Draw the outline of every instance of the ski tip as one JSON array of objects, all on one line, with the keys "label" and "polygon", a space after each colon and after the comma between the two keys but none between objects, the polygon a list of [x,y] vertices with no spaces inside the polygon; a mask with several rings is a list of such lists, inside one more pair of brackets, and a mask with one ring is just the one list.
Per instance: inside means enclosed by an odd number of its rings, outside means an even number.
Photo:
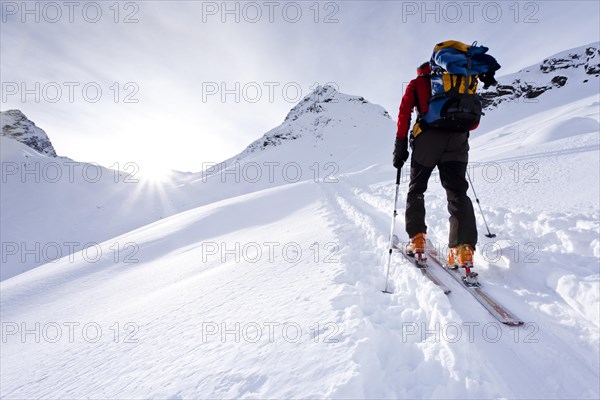
[{"label": "ski tip", "polygon": [[393,294],[393,293],[389,291],[383,290],[382,293],[389,294]]}]

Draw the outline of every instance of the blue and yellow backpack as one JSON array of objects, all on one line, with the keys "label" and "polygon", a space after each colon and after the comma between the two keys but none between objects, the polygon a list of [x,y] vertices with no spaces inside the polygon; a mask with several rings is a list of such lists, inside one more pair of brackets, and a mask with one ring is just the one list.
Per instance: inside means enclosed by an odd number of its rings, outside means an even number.
[{"label": "blue and yellow backpack", "polygon": [[419,118],[418,122],[413,129],[413,138],[428,127],[455,132],[466,132],[476,128],[483,113],[481,100],[477,92],[478,80],[482,81],[486,88],[497,83],[493,76],[500,66],[493,57],[487,54],[488,48],[483,46],[477,46],[475,41],[471,46],[458,41],[451,40],[439,43],[435,47],[430,61],[431,71],[431,96],[427,113]]}]

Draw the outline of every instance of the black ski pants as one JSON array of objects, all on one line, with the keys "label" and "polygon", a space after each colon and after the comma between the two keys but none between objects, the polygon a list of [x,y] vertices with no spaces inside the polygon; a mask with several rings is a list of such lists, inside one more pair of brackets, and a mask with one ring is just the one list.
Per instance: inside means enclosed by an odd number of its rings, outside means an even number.
[{"label": "black ski pants", "polygon": [[465,177],[468,160],[468,133],[452,133],[445,131],[430,129],[417,136],[413,143],[410,179],[405,218],[407,232],[410,238],[419,233],[427,233],[427,227],[425,223],[425,211],[424,194],[427,188],[429,179],[434,168],[438,168],[440,180],[447,194],[448,210],[450,214],[449,247],[454,247],[461,244],[468,244],[475,248],[477,241],[477,230],[472,202],[467,195],[468,183]]}]

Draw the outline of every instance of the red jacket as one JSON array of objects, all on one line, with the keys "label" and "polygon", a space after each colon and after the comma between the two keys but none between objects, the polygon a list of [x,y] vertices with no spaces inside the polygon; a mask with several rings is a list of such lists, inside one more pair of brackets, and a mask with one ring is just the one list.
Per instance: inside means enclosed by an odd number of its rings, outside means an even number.
[{"label": "red jacket", "polygon": [[426,66],[417,70],[418,76],[410,82],[405,92],[400,105],[398,119],[398,128],[396,136],[402,140],[406,139],[410,128],[412,112],[415,106],[421,116],[428,112],[428,104],[431,94],[431,84],[430,77],[431,69],[429,65]]}]

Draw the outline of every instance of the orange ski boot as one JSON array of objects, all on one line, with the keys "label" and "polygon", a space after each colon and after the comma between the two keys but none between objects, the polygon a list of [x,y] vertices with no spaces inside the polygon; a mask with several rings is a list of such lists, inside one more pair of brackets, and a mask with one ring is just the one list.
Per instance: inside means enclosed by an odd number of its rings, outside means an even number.
[{"label": "orange ski boot", "polygon": [[420,265],[424,265],[426,261],[426,257],[424,256],[425,252],[426,236],[424,233],[418,233],[410,239],[412,241],[406,245],[406,254],[412,257],[416,256],[416,260]]},{"label": "orange ski boot", "polygon": [[459,266],[457,262],[456,261],[456,248],[450,248],[449,251],[447,265],[446,263],[447,268],[455,270],[459,268]]},{"label": "orange ski boot", "polygon": [[477,282],[478,273],[470,271],[473,266],[473,247],[468,244],[462,244],[455,248],[454,260],[457,265],[462,268],[465,268],[465,281],[468,285],[472,286],[476,286],[478,282]]}]

